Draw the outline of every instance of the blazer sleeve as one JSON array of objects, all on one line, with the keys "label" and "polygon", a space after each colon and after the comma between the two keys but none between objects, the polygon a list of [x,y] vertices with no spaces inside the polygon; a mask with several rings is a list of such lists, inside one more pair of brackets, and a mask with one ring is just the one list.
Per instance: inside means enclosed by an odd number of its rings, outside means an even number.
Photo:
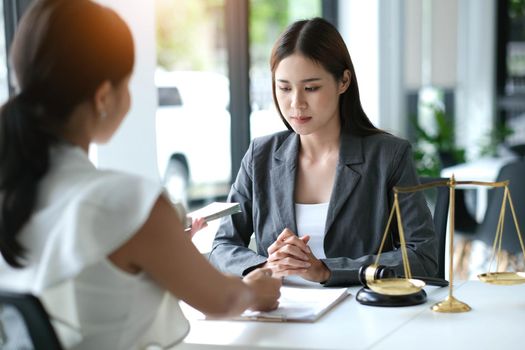
[{"label": "blazer sleeve", "polygon": [[253,189],[253,142],[252,142],[242,161],[236,180],[232,186],[228,198],[228,202],[239,202],[242,212],[241,214],[228,216],[223,219],[216,234],[209,257],[210,262],[222,272],[243,276],[250,271],[266,262],[267,257],[258,254],[248,247],[252,235],[254,231],[252,217]]},{"label": "blazer sleeve", "polygon": [[[407,250],[412,276],[435,276],[437,272],[437,245],[432,218],[422,192],[415,192],[407,194],[399,194],[399,200]],[[321,259],[331,272],[331,277],[325,282],[325,286],[359,284],[358,273],[359,269],[362,265],[375,263],[377,254],[366,255],[355,259],[347,258],[341,253],[341,257]],[[392,170],[387,181],[389,197],[389,209],[394,204],[393,186],[410,186],[420,183],[412,160],[410,144],[406,143],[400,150],[394,160]],[[381,253],[379,264],[392,267],[398,275],[404,275],[402,258],[399,240],[397,236],[397,221],[394,219],[391,224],[391,231],[396,233],[390,236],[395,249]],[[382,213],[388,216],[390,213]]]}]

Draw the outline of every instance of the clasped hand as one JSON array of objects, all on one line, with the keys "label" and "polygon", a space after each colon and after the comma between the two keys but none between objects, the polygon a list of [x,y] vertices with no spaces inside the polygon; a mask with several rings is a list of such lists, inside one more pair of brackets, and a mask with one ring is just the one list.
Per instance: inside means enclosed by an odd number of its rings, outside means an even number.
[{"label": "clasped hand", "polygon": [[316,282],[324,282],[330,278],[330,272],[323,262],[317,259],[313,254],[307,243],[309,242],[310,236],[299,237],[290,230],[286,228],[282,232],[277,239],[268,249],[268,259],[264,266],[271,269],[273,273],[273,277],[283,277],[293,275],[298,275],[305,279]]}]

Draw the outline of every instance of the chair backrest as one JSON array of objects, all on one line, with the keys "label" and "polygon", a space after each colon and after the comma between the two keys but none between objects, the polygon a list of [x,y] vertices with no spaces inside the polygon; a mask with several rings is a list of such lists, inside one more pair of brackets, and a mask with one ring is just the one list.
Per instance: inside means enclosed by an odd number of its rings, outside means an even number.
[{"label": "chair backrest", "polygon": [[[444,279],[445,277],[445,254],[446,246],[447,226],[449,203],[449,191],[448,187],[441,186],[426,190],[423,192],[428,206],[432,213],[438,245],[438,273],[436,277]],[[446,178],[442,178],[420,177],[420,182],[423,184],[436,181],[446,181]]]},{"label": "chair backrest", "polygon": [[[507,164],[501,168],[496,181],[510,180],[509,188],[519,227],[522,233],[522,239],[525,239],[523,236],[525,228],[525,161],[521,159]],[[489,191],[487,210],[484,218],[482,222],[478,227],[476,234],[474,238],[480,240],[489,245],[492,245],[494,240],[504,193],[503,188],[494,188]],[[512,216],[510,207],[507,204],[504,222],[504,227],[501,248],[512,254],[518,253],[522,251]]]},{"label": "chair backrest", "polygon": [[47,312],[39,299],[30,294],[17,293],[0,291],[0,349],[20,349],[18,348],[41,350],[39,349],[58,350],[63,349],[51,323]]},{"label": "chair backrest", "polygon": [[476,230],[479,225],[475,218],[467,206],[467,191],[476,191],[472,189],[455,188],[455,201],[454,205],[455,215],[455,232],[464,235],[471,235],[475,234]]}]

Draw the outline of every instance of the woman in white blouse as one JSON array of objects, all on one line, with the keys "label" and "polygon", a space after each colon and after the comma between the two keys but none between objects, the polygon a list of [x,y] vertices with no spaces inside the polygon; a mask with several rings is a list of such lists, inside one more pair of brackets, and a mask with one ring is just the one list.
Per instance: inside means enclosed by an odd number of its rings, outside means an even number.
[{"label": "woman in white blouse", "polygon": [[[219,273],[202,257],[183,230],[181,220],[158,184],[132,175],[96,169],[86,156],[91,142],[104,143],[115,133],[130,107],[128,84],[134,61],[134,47],[129,29],[120,17],[111,10],[87,0],[37,0],[27,11],[15,36],[11,56],[19,90],[1,109],[0,127],[0,288],[34,293],[39,296],[65,283],[72,284],[77,326],[82,338],[75,349],[129,349],[161,342],[160,338],[146,337],[155,320],[165,291],[209,315],[224,316],[240,313],[247,308],[266,310],[276,307],[279,294],[280,281],[271,277],[270,269],[260,269],[242,279]],[[160,337],[172,343],[180,340],[188,332],[188,325],[176,303],[171,314],[174,323],[164,325],[170,338]],[[60,314],[60,310],[48,307],[50,315]]]}]

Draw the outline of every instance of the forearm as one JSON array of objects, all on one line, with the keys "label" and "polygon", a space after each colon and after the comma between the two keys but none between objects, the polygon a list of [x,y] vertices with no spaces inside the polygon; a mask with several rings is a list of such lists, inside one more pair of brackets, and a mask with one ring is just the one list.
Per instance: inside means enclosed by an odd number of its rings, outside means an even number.
[{"label": "forearm", "polygon": [[[344,285],[359,284],[359,280],[358,273],[361,266],[375,263],[378,255],[373,254],[363,256],[357,259],[353,259],[344,257],[321,259],[330,271],[330,278],[324,284],[327,286]],[[420,255],[411,249],[407,249],[408,256],[411,272],[413,276],[434,276],[435,262]],[[399,276],[404,275],[404,270],[403,261],[400,248],[394,251],[383,252],[380,257],[379,264],[391,267]]]},{"label": "forearm", "polygon": [[245,284],[238,276],[225,276],[224,283],[219,286],[215,286],[213,289],[219,291],[218,295],[213,298],[208,305],[205,306],[200,310],[207,315],[216,318],[232,317],[241,313],[255,303],[255,293],[253,289]]},{"label": "forearm", "polygon": [[[240,288],[237,284],[240,279],[234,277],[235,289],[236,294],[232,298],[226,299],[226,312],[218,316],[229,316],[238,314],[247,308],[254,310],[267,311],[275,309],[278,305],[278,299],[280,295],[281,279],[272,278],[272,271],[269,269],[257,269],[247,275],[242,280],[244,286]],[[239,293],[246,290],[247,288],[249,292]]]},{"label": "forearm", "polygon": [[232,274],[238,276],[243,276],[254,268],[260,266],[266,261],[267,257],[260,255],[246,247],[229,243],[222,243],[218,244],[215,244],[209,255],[210,262],[218,269],[223,272]]}]

